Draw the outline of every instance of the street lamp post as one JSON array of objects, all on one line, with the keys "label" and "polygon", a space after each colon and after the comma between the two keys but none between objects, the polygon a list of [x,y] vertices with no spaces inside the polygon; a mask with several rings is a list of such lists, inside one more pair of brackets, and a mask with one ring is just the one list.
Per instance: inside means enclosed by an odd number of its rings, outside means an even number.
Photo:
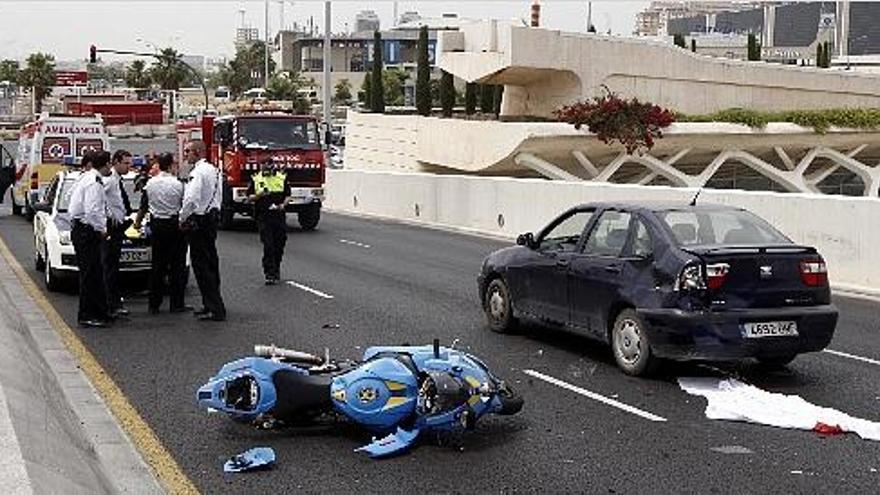
[{"label": "street lamp post", "polygon": [[325,142],[329,147],[329,142],[331,127],[330,102],[331,97],[330,78],[331,65],[332,61],[331,54],[331,1],[325,0],[325,20],[324,35],[323,58],[323,115],[325,127]]},{"label": "street lamp post", "polygon": [[[846,71],[851,69],[850,57],[851,51],[851,46],[853,39],[847,35],[847,54]],[[855,38],[855,40],[858,41],[862,39],[866,39],[870,36],[866,35],[861,35]]]},{"label": "street lamp post", "polygon": [[269,83],[269,0],[265,0],[265,10],[264,14],[265,27],[264,25],[265,33],[264,56],[264,89],[268,89]]}]

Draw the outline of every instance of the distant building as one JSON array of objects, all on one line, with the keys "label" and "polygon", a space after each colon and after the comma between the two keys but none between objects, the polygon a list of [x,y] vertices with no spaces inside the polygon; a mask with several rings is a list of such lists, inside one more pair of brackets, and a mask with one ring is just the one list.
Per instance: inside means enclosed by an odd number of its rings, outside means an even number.
[{"label": "distant building", "polygon": [[239,27],[236,31],[235,46],[237,47],[244,46],[250,43],[260,40],[259,30],[254,27]]},{"label": "distant building", "polygon": [[181,55],[181,60],[195,69],[199,71],[205,71],[206,60],[204,56],[198,55]]},{"label": "distant building", "polygon": [[[880,16],[880,2],[842,2],[746,2],[730,6],[731,2],[715,2],[709,9],[705,2],[654,2],[637,17],[636,33],[644,35],[683,35],[697,40],[698,52],[703,52],[700,48],[721,40],[725,43],[748,34],[757,35],[762,45],[763,60],[794,64],[814,64],[817,44],[831,42],[833,56],[880,54],[880,26],[876,21]],[[725,39],[715,35],[733,36]],[[746,50],[733,50],[744,54]],[[708,35],[704,43],[700,41]]]},{"label": "distant building", "polygon": [[[420,29],[422,25],[428,26],[428,42],[429,62],[436,77],[439,73],[434,69],[435,59],[435,47],[438,30],[456,30],[463,24],[476,21],[460,18],[452,13],[441,17],[411,19],[391,30],[381,31],[383,47],[383,63],[386,68],[394,68],[402,70],[410,74],[410,79],[414,80],[417,66],[417,47]],[[305,78],[314,80],[319,95],[324,64],[322,36],[310,36],[304,32],[282,31],[276,38],[276,63],[280,70],[300,72]],[[360,88],[364,78],[371,69],[373,60],[373,32],[363,32],[342,36],[334,36],[331,40],[331,84],[335,85],[340,79],[347,79],[352,85],[355,92]]]},{"label": "distant building", "polygon": [[398,24],[404,24],[411,23],[415,21],[418,21],[421,17],[419,13],[415,11],[407,11],[400,15],[398,22]]},{"label": "distant building", "polygon": [[354,32],[355,34],[370,33],[380,30],[380,18],[373,10],[365,10],[357,13],[355,17],[355,27]]}]

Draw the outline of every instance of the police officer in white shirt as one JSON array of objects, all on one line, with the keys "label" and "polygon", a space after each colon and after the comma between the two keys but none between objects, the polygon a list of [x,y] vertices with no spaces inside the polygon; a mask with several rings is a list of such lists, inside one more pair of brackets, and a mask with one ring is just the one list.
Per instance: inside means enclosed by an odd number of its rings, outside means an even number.
[{"label": "police officer in white shirt", "polygon": [[120,258],[125,230],[132,224],[128,217],[131,212],[130,202],[122,181],[122,176],[128,173],[132,164],[132,156],[130,152],[120,149],[113,153],[110,175],[104,179],[104,186],[108,220],[107,241],[102,244],[102,255],[105,284],[107,292],[109,310],[112,316],[125,316],[130,313],[123,306],[118,283]]},{"label": "police officer in white shirt", "polygon": [[165,278],[169,278],[170,286],[169,296],[171,313],[181,313],[194,309],[185,305],[184,297],[187,273],[186,260],[187,243],[184,234],[179,227],[179,213],[183,203],[184,185],[178,179],[173,170],[174,157],[169,153],[162,153],[158,157],[159,174],[149,179],[144,187],[138,215],[135,221],[135,228],[139,229],[146,212],[150,213],[150,223],[152,254],[152,262],[149,286],[148,310],[150,314],[159,314],[165,288]]},{"label": "police officer in white shirt", "polygon": [[79,273],[79,301],[78,322],[81,326],[104,327],[108,325],[111,319],[107,303],[101,255],[102,250],[101,245],[105,241],[107,230],[107,219],[105,195],[102,179],[110,174],[110,154],[106,151],[85,153],[82,162],[85,170],[72,187],[68,211],[68,215],[72,223],[71,239],[74,247]]},{"label": "police officer in white shirt", "polygon": [[203,308],[194,313],[201,321],[223,321],[226,317],[226,309],[220,293],[220,284],[219,261],[216,248],[217,224],[223,194],[221,172],[205,159],[206,147],[202,140],[194,140],[187,143],[184,149],[184,160],[193,166],[189,179],[185,186],[183,202],[179,217],[181,229],[187,232],[192,266],[202,298]]}]

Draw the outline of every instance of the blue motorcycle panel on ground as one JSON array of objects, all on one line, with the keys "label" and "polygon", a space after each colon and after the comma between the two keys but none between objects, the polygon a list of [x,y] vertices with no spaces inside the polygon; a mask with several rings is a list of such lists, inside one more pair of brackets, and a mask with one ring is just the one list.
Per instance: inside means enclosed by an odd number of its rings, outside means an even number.
[{"label": "blue motorcycle panel on ground", "polygon": [[267,467],[274,463],[276,459],[275,453],[273,449],[266,447],[257,447],[244,452],[229,459],[224,465],[224,471],[228,473],[233,473],[253,470]]}]

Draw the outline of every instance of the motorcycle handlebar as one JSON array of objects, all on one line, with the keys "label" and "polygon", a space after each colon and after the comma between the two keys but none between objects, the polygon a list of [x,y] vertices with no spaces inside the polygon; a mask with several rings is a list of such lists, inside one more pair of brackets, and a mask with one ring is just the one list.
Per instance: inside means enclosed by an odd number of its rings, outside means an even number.
[{"label": "motorcycle handlebar", "polygon": [[259,357],[264,357],[271,358],[278,357],[290,360],[309,364],[320,365],[324,364],[324,360],[321,358],[312,354],[294,350],[277,347],[274,345],[254,345],[254,354]]}]

